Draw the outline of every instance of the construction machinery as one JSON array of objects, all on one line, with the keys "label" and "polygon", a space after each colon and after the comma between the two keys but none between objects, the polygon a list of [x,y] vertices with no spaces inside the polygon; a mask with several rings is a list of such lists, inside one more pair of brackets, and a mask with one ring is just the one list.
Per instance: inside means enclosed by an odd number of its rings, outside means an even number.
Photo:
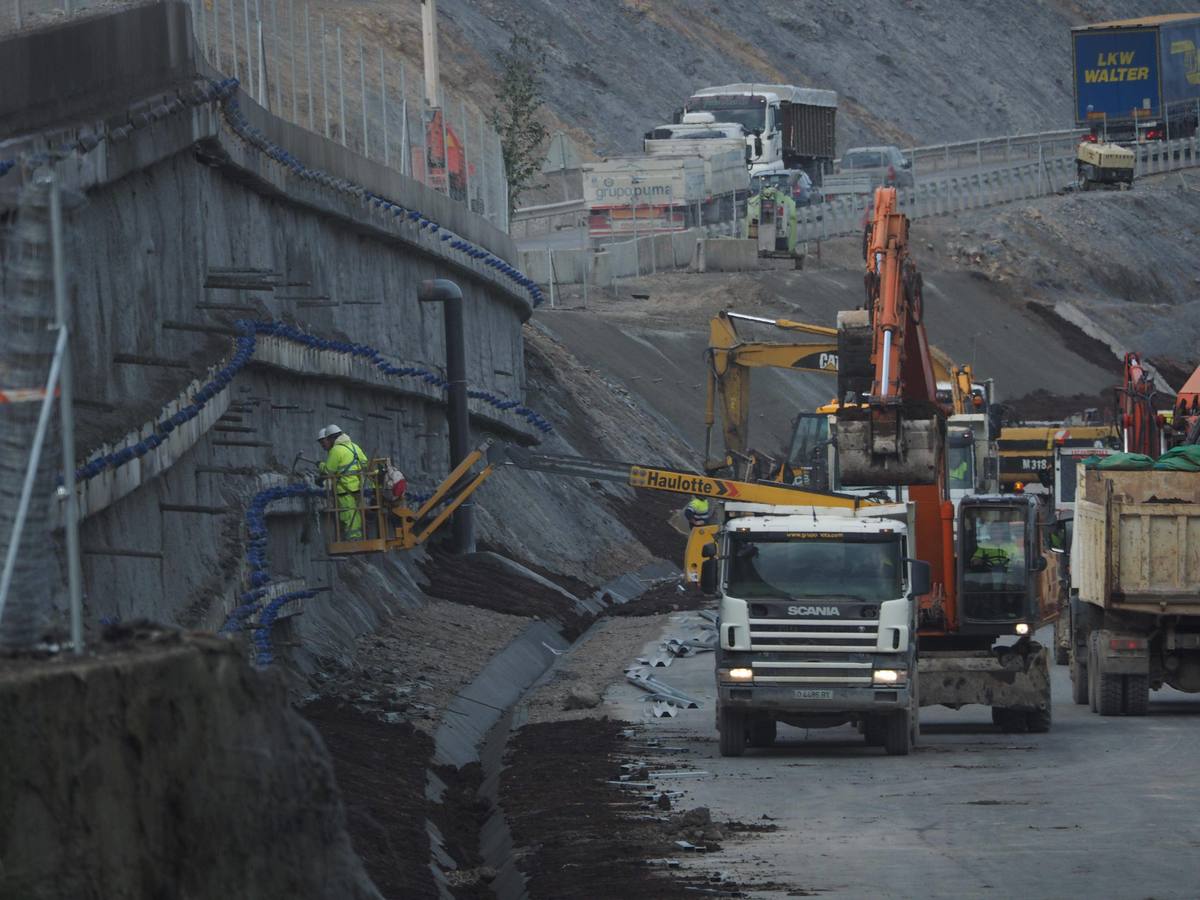
[{"label": "construction machinery", "polygon": [[1086,139],[1078,145],[1076,156],[1077,180],[1080,190],[1087,191],[1098,185],[1116,185],[1127,189],[1132,186],[1135,168],[1135,157],[1133,151],[1114,143]]},{"label": "construction machinery", "polygon": [[[908,220],[897,208],[896,189],[880,188],[875,193],[874,216],[865,236],[867,309],[839,313],[839,404],[833,435],[844,485],[905,486],[914,509],[912,554],[932,567],[931,589],[919,598],[917,616],[921,706],[982,704],[992,708],[994,721],[1007,729],[1045,731],[1051,726],[1047,651],[1033,640],[1033,631],[1056,614],[1052,604],[1043,603],[1041,575],[1047,567],[1040,505],[1029,495],[965,495],[954,513],[946,476],[947,416],[937,399],[933,365],[924,327],[921,277],[908,252]],[[1003,636],[1016,636],[1013,644],[993,646]]]},{"label": "construction machinery", "polygon": [[[555,475],[621,483],[637,489],[699,497],[722,503],[746,502],[775,507],[854,511],[872,506],[871,501],[855,495],[809,490],[785,484],[748,482],[714,477],[684,470],[570,456],[534,453],[518,446],[486,440],[449,473],[431,495],[414,508],[407,499],[392,497],[390,459],[372,459],[362,474],[355,505],[361,520],[361,538],[348,539],[342,517],[346,510],[337,504],[337,477],[324,478],[327,493],[323,510],[329,530],[328,552],[340,555],[411,549],[429,539],[472,494],[504,464]],[[692,529],[683,567],[688,581],[699,581],[703,546],[712,542],[717,525]]]},{"label": "construction machinery", "polygon": [[1200,470],[1160,469],[1162,459],[1152,469],[1140,471],[1079,467],[1071,547],[1071,629],[1070,656],[1073,700],[1103,715],[1145,715],[1151,690],[1166,685],[1188,692],[1200,692],[1200,558],[1196,551],[1200,525]]},{"label": "construction machinery", "polygon": [[[705,449],[706,469],[713,471],[729,469],[738,477],[749,479],[767,477],[780,481],[794,480],[783,470],[783,462],[750,449],[749,437],[751,369],[764,367],[835,374],[838,368],[836,329],[784,319],[772,319],[723,310],[710,320],[710,338],[706,354],[708,367],[705,415],[706,434]],[[757,341],[746,341],[737,333],[737,320],[767,325],[792,334],[807,334],[825,339],[808,343]],[[722,459],[714,459],[711,436],[719,408],[725,452]]]},{"label": "construction machinery", "polygon": [[[839,489],[838,461],[830,437],[830,414],[836,410],[836,402],[811,413],[799,413],[794,420],[791,440],[785,454],[769,454],[749,448],[749,404],[751,368],[768,367],[838,375],[837,341],[803,343],[743,341],[735,325],[739,320],[772,326],[783,331],[836,339],[838,329],[783,319],[771,319],[723,310],[710,321],[706,415],[706,458],[709,471],[729,469],[744,479],[770,479],[824,490]],[[966,492],[978,493],[998,490],[998,451],[991,422],[991,382],[975,383],[970,365],[956,366],[945,354],[930,346],[938,401],[948,411],[949,450],[947,464],[951,479],[951,496],[956,504]],[[712,432],[719,409],[722,421],[725,455],[721,461],[712,459]]]}]

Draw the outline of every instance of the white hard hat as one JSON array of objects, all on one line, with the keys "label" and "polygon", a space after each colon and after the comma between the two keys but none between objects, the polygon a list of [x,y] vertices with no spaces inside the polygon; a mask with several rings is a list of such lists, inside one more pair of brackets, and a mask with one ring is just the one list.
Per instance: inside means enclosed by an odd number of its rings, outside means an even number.
[{"label": "white hard hat", "polygon": [[342,429],[333,423],[321,429],[318,433],[317,440],[320,441],[328,437],[334,437],[342,433]]}]

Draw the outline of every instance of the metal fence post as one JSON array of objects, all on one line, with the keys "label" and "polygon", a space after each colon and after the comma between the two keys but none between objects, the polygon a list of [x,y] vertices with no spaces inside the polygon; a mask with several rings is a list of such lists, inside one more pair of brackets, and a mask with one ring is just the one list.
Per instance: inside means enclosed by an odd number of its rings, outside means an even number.
[{"label": "metal fence post", "polygon": [[236,13],[235,0],[229,0],[230,20],[231,48],[231,52],[233,64],[234,78],[240,80],[239,59],[238,61],[237,46]]},{"label": "metal fence post", "polygon": [[328,97],[327,72],[325,30],[325,21],[324,14],[320,15],[321,63],[321,74],[323,101],[324,134],[327,140],[330,136],[329,106]]},{"label": "metal fence post", "polygon": [[390,167],[389,131],[386,86],[386,77],[385,56],[383,47],[381,45],[380,53],[381,118],[382,123],[384,162],[386,166]]},{"label": "metal fence post", "polygon": [[280,50],[279,5],[280,0],[271,0],[271,12],[273,23],[272,45],[274,49],[276,67],[273,77],[275,84],[275,110],[277,115],[283,116],[282,99],[282,80],[281,76],[282,68],[282,56]]},{"label": "metal fence post", "polygon": [[68,581],[70,602],[71,638],[75,654],[83,653],[82,598],[82,585],[75,476],[75,452],[73,406],[73,377],[67,309],[67,293],[63,239],[61,196],[57,175],[50,171],[50,214],[56,323],[64,341],[62,360],[59,404],[63,473],[63,483],[59,495],[65,502],[64,521],[68,562]]},{"label": "metal fence post", "polygon": [[199,0],[198,4],[198,27],[194,28],[198,32],[201,54],[205,59],[209,58],[208,45],[208,39],[207,18],[203,0]]},{"label": "metal fence post", "polygon": [[308,120],[310,131],[315,131],[314,120],[314,104],[313,89],[311,44],[309,4],[305,2],[305,20],[306,64]]},{"label": "metal fence post", "polygon": [[[214,46],[213,50],[215,59],[215,64],[218,70],[222,70],[220,19],[220,0],[214,0],[213,9],[213,20]],[[20,0],[17,0],[19,9]]]},{"label": "metal fence post", "polygon": [[472,181],[470,173],[470,166],[471,158],[468,152],[468,140],[469,130],[465,104],[465,99],[460,98],[460,126],[463,132],[460,136],[463,158],[466,199],[467,210],[472,210],[471,199],[471,189]]},{"label": "metal fence post", "polygon": [[363,155],[369,159],[368,118],[368,107],[366,91],[365,74],[365,51],[361,35],[359,42],[360,62],[360,91],[362,107],[363,141]]},{"label": "metal fence post", "polygon": [[399,92],[402,120],[401,124],[400,169],[401,173],[411,175],[410,154],[410,149],[408,145],[408,134],[407,130],[408,118],[406,83],[405,66],[402,58],[400,64]]},{"label": "metal fence post", "polygon": [[15,10],[16,26],[17,30],[21,30],[23,26],[22,17],[22,0],[14,0],[15,6]]},{"label": "metal fence post", "polygon": [[246,51],[246,66],[248,94],[253,98],[257,96],[254,89],[254,71],[253,58],[251,49],[252,41],[250,23],[250,0],[243,0],[245,45]]},{"label": "metal fence post", "polygon": [[336,29],[337,71],[339,102],[339,127],[342,146],[347,146],[346,131],[345,101],[341,31],[340,24]]},{"label": "metal fence post", "polygon": [[294,0],[288,0],[289,48],[290,73],[292,101],[292,121],[298,124],[298,89],[296,75],[295,13],[294,8]]}]

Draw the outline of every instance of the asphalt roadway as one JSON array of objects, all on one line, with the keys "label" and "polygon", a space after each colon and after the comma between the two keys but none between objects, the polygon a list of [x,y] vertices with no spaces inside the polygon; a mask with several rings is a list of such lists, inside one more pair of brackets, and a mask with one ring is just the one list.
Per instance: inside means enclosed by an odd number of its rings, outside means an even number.
[{"label": "asphalt roadway", "polygon": [[[1001,734],[984,707],[922,709],[922,737],[910,757],[890,757],[866,744],[852,727],[806,731],[781,726],[776,747],[748,750],[743,758],[720,757],[714,720],[713,656],[704,653],[653,671],[657,677],[701,700],[701,709],[681,711],[676,718],[646,719],[645,735],[687,750],[650,763],[651,770],[693,768],[698,775],[658,780],[659,787],[684,790],[674,808],[710,807],[713,820],[778,825],[778,831],[728,840],[720,853],[687,857],[684,864],[727,873],[757,897],[935,898],[1194,898],[1200,895],[1200,768],[1200,697],[1166,689],[1152,693],[1148,718],[1103,718],[1071,702],[1067,668],[1052,667],[1053,726],[1049,734]],[[648,707],[637,688],[620,683],[605,695],[623,719],[644,721]],[[668,633],[678,633],[695,612],[673,617]],[[660,637],[642,652],[654,656]]]}]

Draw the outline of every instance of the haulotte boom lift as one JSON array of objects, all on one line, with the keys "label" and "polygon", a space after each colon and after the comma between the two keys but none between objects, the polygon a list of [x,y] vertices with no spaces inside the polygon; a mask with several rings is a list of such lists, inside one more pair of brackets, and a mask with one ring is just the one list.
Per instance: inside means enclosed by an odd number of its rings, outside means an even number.
[{"label": "haulotte boom lift", "polygon": [[[934,368],[923,319],[922,278],[909,254],[908,218],[898,210],[896,189],[880,188],[875,192],[873,221],[867,227],[865,246],[867,308],[839,313],[839,391],[842,402],[835,413],[834,438],[844,485],[906,487],[915,513],[915,557],[932,565],[932,591],[919,599],[918,645],[921,706],[982,704],[991,707],[994,722],[1010,730],[1046,731],[1051,726],[1048,652],[1033,640],[1033,632],[1055,612],[1043,606],[1039,575],[1045,569],[1036,499],[1021,495],[966,495],[955,512],[949,496],[945,463],[947,415],[938,399]],[[1006,635],[1018,638],[1012,645],[993,646]]]},{"label": "haulotte boom lift", "polygon": [[[394,470],[389,459],[372,459],[363,474],[356,507],[362,521],[362,538],[347,539],[334,493],[335,479],[326,478],[325,518],[329,529],[328,552],[334,556],[410,549],[428,540],[499,468],[506,465],[555,476],[614,482],[641,490],[703,498],[720,503],[732,501],[778,507],[857,510],[875,505],[868,499],[845,493],[808,490],[790,485],[741,481],[659,466],[533,452],[519,446],[489,440],[482,443],[457,465],[427,498],[415,505],[403,497],[393,498],[388,474]],[[705,545],[711,544],[720,524],[691,528],[683,567],[689,581],[698,582]]]}]

